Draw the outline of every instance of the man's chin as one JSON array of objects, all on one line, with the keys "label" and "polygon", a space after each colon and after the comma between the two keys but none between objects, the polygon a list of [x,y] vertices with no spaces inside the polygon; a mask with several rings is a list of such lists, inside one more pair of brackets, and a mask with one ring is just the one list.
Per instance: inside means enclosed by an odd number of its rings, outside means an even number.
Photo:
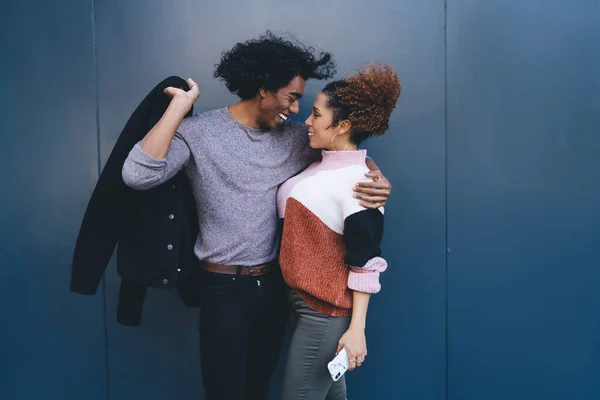
[{"label": "man's chin", "polygon": [[283,126],[284,125],[284,121],[283,121],[278,117],[276,117],[276,118],[269,121],[264,121],[260,123],[259,128],[259,129],[264,130],[271,130],[279,128]]},{"label": "man's chin", "polygon": [[271,122],[271,128],[269,129],[275,129],[280,128],[284,125],[284,121],[283,121],[280,119],[276,119]]},{"label": "man's chin", "polygon": [[277,128],[279,125],[273,120],[269,121],[265,121],[259,124],[259,129],[264,130],[271,130]]},{"label": "man's chin", "polygon": [[259,129],[262,130],[266,131],[274,129],[276,127],[272,124],[269,124],[263,123],[259,125]]}]

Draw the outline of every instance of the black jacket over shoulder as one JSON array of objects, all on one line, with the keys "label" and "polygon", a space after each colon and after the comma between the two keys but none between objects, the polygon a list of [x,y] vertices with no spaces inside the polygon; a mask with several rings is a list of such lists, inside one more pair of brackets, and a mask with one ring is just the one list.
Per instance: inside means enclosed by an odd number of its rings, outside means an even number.
[{"label": "black jacket over shoulder", "polygon": [[[147,287],[162,288],[177,288],[185,304],[189,306],[198,306],[198,295],[197,284],[199,265],[193,250],[198,233],[198,219],[190,185],[183,171],[164,184],[146,191],[137,191],[126,186],[122,178],[122,167],[130,151],[160,119],[168,107],[170,98],[162,92],[168,86],[179,87],[189,91],[189,85],[180,77],[169,77],[157,85],[144,99],[131,116],[119,137],[100,176],[86,209],[74,251],[70,288],[74,292],[84,294],[95,294],[104,272],[118,242],[117,260],[118,272],[122,280],[119,295],[118,322],[124,325],[137,326],[140,320]],[[191,109],[186,118],[193,113]]]}]

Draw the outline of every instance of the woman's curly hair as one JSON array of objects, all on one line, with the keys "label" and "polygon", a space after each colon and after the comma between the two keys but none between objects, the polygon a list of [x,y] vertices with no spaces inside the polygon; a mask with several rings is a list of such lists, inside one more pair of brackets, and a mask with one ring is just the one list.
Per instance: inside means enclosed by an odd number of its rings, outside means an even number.
[{"label": "woman's curly hair", "polygon": [[389,121],[391,114],[395,107],[401,92],[401,85],[396,71],[387,64],[371,63],[364,69],[358,69],[356,74],[328,84],[322,91],[327,97],[328,108],[333,109],[333,126],[337,125],[340,121],[347,120],[351,123],[351,132],[350,139],[354,144],[359,144],[368,137],[383,135],[389,127]]},{"label": "woman's curly hair", "polygon": [[306,80],[311,79],[325,79],[332,78],[336,71],[334,62],[330,53],[321,53],[317,55],[314,48],[306,46],[296,41],[285,39],[268,31],[257,38],[242,43],[238,43],[230,50],[223,53],[220,62],[215,65],[214,77],[223,80],[230,92],[237,95],[242,99],[249,99],[255,97],[261,88],[273,92],[289,84],[292,79],[299,76]]}]

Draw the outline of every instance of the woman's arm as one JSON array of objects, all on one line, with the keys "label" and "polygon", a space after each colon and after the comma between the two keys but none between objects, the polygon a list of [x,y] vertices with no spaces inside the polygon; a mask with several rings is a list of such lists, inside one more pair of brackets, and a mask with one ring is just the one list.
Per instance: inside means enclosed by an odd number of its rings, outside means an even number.
[{"label": "woman's arm", "polygon": [[364,361],[367,354],[367,349],[365,332],[366,324],[366,318],[368,306],[371,294],[362,292],[353,291],[353,304],[351,322],[349,328],[339,340],[337,351],[338,352],[343,348],[345,348],[350,360],[350,365],[349,370],[352,370],[356,367],[360,366]]},{"label": "woman's arm", "polygon": [[350,270],[347,285],[353,292],[353,301],[351,322],[349,328],[340,339],[338,343],[338,351],[345,348],[350,360],[350,371],[362,364],[367,354],[367,350],[365,334],[366,318],[369,301],[371,294],[378,293],[381,288],[379,281],[379,276],[387,267],[386,261],[380,257],[381,253],[380,245],[383,233],[383,215],[379,210],[369,209],[355,212],[345,217],[343,237],[346,249],[345,263]]}]

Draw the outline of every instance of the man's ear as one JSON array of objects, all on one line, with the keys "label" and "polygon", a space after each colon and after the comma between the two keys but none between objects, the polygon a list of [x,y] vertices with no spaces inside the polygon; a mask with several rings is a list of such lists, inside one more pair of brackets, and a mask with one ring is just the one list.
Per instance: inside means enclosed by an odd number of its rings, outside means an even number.
[{"label": "man's ear", "polygon": [[263,89],[265,88],[260,88],[259,91],[259,95],[263,98],[265,98],[267,94],[267,90]]}]

